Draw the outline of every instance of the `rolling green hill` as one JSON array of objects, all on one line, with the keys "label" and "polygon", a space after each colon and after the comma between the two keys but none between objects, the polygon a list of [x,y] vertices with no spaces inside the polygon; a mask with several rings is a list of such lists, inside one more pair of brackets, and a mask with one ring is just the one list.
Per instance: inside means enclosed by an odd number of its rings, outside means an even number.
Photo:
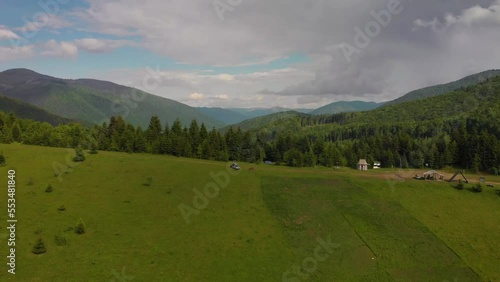
[{"label": "rolling green hill", "polygon": [[338,102],[335,102],[319,108],[313,111],[309,112],[309,114],[314,115],[333,114],[340,113],[366,111],[372,110],[379,107],[383,105],[383,103],[368,102],[358,101],[342,101]]},{"label": "rolling green hill", "polygon": [[477,85],[471,86],[441,95],[420,99],[399,104],[395,104],[382,107],[368,112],[358,113],[348,122],[353,123],[361,122],[368,123],[375,121],[380,123],[389,122],[399,122],[420,121],[440,119],[447,119],[460,116],[466,116],[478,110],[487,109],[494,113],[500,114],[500,76],[491,78],[486,82]]},{"label": "rolling green hill", "polygon": [[307,113],[312,110],[308,109],[292,109],[281,107],[275,107],[271,108],[231,108],[227,109],[241,114],[247,117],[246,119],[250,119],[258,117],[260,117],[277,113],[293,111],[301,113]]},{"label": "rolling green hill", "polygon": [[113,115],[122,115],[125,119],[133,124],[145,127],[149,124],[151,116],[158,115],[162,121],[172,123],[178,117],[184,125],[188,125],[192,119],[197,119],[199,123],[205,123],[207,127],[222,127],[223,123],[196,110],[196,109],[175,101],[146,93],[136,89],[115,84],[110,82],[88,79],[70,80],[55,78],[37,73],[26,69],[12,69],[0,73],[0,92],[7,96],[25,101],[47,111],[67,118],[80,120],[92,123],[99,123]]},{"label": "rolling green hill", "polygon": [[441,95],[458,89],[467,87],[472,86],[485,81],[490,78],[500,76],[500,70],[491,70],[472,75],[466,77],[454,82],[428,87],[410,92],[403,96],[392,101],[387,102],[384,106],[388,106],[392,105],[426,98]]},{"label": "rolling green hill", "polygon": [[275,114],[279,113],[288,112],[292,111],[302,113],[308,113],[311,109],[290,109],[281,107],[267,108],[208,108],[204,107],[202,108],[198,108],[200,111],[228,125],[234,125],[244,121]]},{"label": "rolling green hill", "polygon": [[309,115],[301,113],[294,111],[288,111],[286,112],[281,112],[258,117],[246,120],[242,122],[232,125],[226,127],[222,130],[228,129],[231,127],[235,129],[239,127],[240,129],[245,130],[250,130],[258,128],[267,127],[271,127],[275,126],[290,129],[298,127],[300,128],[300,119]]},{"label": "rolling green hill", "polygon": [[303,129],[309,130],[310,125],[314,125],[314,131],[320,131],[322,126],[332,124],[343,125],[364,123],[362,124],[370,124],[393,123],[428,121],[439,119],[449,119],[468,116],[479,110],[488,109],[495,113],[500,113],[500,76],[488,78],[488,80],[483,82],[470,85],[450,92],[411,101],[389,105],[384,105],[378,108],[368,111],[347,113],[319,115],[300,114],[295,112],[294,114],[272,115],[251,119],[238,124],[233,125],[233,127],[240,127],[246,130],[257,130],[263,127],[274,131],[278,127],[282,127],[283,124],[301,124]]},{"label": "rolling green hill", "polygon": [[52,125],[56,125],[74,122],[73,120],[61,117],[48,112],[32,105],[24,102],[20,100],[7,97],[3,96],[0,96],[0,110],[8,114],[11,113],[15,114],[18,118],[23,118],[46,122]]}]

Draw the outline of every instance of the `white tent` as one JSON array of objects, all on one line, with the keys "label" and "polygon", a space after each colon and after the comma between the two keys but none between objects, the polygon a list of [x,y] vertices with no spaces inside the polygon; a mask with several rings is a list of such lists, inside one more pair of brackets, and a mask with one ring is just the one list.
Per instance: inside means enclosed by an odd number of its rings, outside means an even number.
[{"label": "white tent", "polygon": [[444,177],[444,175],[434,170],[432,170],[425,172],[423,175],[425,180],[436,180],[441,179],[441,181]]}]

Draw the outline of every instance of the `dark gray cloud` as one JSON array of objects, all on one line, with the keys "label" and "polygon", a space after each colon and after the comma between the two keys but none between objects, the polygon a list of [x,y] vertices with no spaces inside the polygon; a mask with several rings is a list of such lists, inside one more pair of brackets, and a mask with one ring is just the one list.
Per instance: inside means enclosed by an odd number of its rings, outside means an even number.
[{"label": "dark gray cloud", "polygon": [[[492,68],[498,68],[500,64],[500,50],[496,50],[491,46],[498,46],[500,39],[498,32],[500,21],[494,23],[495,14],[487,21],[481,21],[482,13],[472,16],[473,24],[461,24],[457,19],[453,26],[437,31],[431,28],[417,27],[416,21],[432,21],[436,19],[441,22],[446,22],[447,17],[460,18],[467,14],[477,5],[484,8],[492,7],[495,1],[480,1],[473,5],[467,1],[401,1],[402,9],[401,14],[393,15],[388,25],[380,28],[380,35],[369,37],[369,43],[357,48],[355,43],[356,27],[364,31],[366,26],[374,19],[370,9],[351,29],[351,37],[344,37],[336,43],[346,43],[356,48],[357,52],[351,53],[345,58],[344,53],[339,46],[331,48],[317,64],[316,75],[314,80],[284,88],[279,94],[296,96],[311,95],[323,95],[355,98],[370,95],[380,101],[394,98],[416,88],[461,78],[462,76]],[[383,5],[373,10],[377,12],[383,9]],[[375,1],[383,4],[389,1]],[[490,9],[493,15],[496,9]],[[495,15],[500,15],[500,10]]]}]

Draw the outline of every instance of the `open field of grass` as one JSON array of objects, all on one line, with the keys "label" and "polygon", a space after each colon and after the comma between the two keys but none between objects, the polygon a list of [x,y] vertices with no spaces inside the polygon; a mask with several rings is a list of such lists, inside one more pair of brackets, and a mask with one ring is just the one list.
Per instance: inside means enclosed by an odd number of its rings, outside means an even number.
[{"label": "open field of grass", "polygon": [[[482,193],[455,190],[450,183],[410,180],[416,172],[383,170],[363,172],[346,169],[334,170],[323,168],[296,169],[287,167],[241,164],[242,170],[237,174],[229,172],[226,163],[152,155],[100,152],[96,155],[87,155],[86,161],[64,173],[63,167],[72,163],[73,150],[30,146],[1,144],[0,149],[7,159],[7,166],[0,168],[0,227],[0,253],[3,258],[0,281],[500,281],[500,197],[495,194],[495,188],[485,187]],[[7,172],[15,168],[17,177],[16,208],[16,275],[7,274]],[[38,238],[44,239],[47,253],[34,255],[31,251]],[[85,234],[77,235],[74,229],[81,219],[85,225]],[[500,183],[500,176],[487,176],[487,182]],[[467,175],[469,180],[477,182],[479,175]],[[53,192],[45,192],[48,184],[52,184]],[[60,243],[62,237],[67,240],[66,245]]]}]

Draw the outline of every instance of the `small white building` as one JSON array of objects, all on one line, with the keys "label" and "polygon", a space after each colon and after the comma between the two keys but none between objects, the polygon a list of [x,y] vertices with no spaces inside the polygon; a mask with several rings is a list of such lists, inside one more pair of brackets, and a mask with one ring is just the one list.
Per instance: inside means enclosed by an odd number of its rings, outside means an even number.
[{"label": "small white building", "polygon": [[357,164],[357,170],[365,171],[368,170],[368,164],[366,160],[367,159],[360,159],[358,163]]}]

